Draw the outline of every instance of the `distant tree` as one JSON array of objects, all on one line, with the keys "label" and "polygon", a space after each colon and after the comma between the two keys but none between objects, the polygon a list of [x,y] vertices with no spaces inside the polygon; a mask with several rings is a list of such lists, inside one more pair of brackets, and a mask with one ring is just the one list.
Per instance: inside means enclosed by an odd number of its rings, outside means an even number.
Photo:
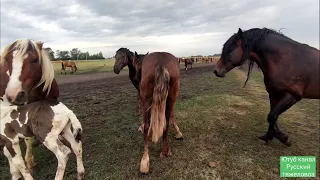
[{"label": "distant tree", "polygon": [[70,60],[71,58],[70,53],[69,55],[69,51],[63,51],[57,50],[56,53],[57,59],[62,60]]},{"label": "distant tree", "polygon": [[71,59],[73,60],[77,60],[78,59],[81,52],[81,51],[77,49],[79,48],[73,48],[70,52]]}]

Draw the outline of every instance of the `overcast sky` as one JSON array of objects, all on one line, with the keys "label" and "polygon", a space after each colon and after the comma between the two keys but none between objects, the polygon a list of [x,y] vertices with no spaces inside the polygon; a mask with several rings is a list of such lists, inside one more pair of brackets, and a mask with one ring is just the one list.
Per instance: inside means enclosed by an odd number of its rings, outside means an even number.
[{"label": "overcast sky", "polygon": [[296,40],[310,45],[319,49],[319,0],[197,0],[181,0],[177,1],[161,0],[142,0],[138,1],[126,0],[7,0],[1,0],[1,53],[5,46],[19,38],[28,38],[43,41],[45,47],[50,47],[54,50],[70,50],[76,46],[83,51],[94,53],[102,51],[105,56],[112,56],[119,47],[126,47],[133,51],[140,53],[156,51],[168,51],[177,56],[185,56],[201,54],[206,55],[221,52],[222,45],[239,27],[245,30],[258,27],[265,27],[274,29],[287,28],[282,30],[284,34]]}]

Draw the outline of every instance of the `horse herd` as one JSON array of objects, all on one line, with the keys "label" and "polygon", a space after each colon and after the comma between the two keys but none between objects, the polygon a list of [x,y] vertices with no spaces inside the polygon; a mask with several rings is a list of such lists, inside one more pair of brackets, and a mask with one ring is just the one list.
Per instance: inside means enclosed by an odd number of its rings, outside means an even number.
[{"label": "horse herd", "polygon": [[[84,179],[84,168],[82,158],[82,126],[74,113],[58,100],[59,96],[59,90],[54,75],[53,67],[46,51],[42,48],[43,43],[30,40],[17,40],[7,46],[1,56],[1,67],[0,71],[1,79],[0,88],[1,106],[0,146],[3,146],[3,151],[9,162],[12,179],[18,179],[22,176],[26,179],[33,179],[31,175],[34,163],[31,145],[35,138],[55,154],[58,161],[58,165],[55,179],[63,179],[64,173],[71,147],[77,158],[77,179]],[[261,29],[255,28],[243,31],[239,28],[238,32],[233,35],[224,43],[221,56],[212,72],[218,77],[223,77],[234,68],[243,65],[247,60],[249,64],[247,81],[250,75],[254,62],[258,65],[264,76],[264,81],[270,100],[270,111],[267,117],[269,125],[266,133],[258,138],[267,142],[274,138],[278,139],[287,146],[291,146],[291,138],[279,129],[276,122],[280,114],[284,112],[303,98],[320,99],[319,56],[319,50],[293,40],[278,32],[265,28]],[[149,173],[149,139],[156,143],[162,137],[162,148],[161,157],[166,157],[172,155],[168,139],[168,132],[169,122],[172,122],[177,133],[176,139],[184,138],[174,118],[174,109],[180,87],[180,73],[179,62],[175,56],[167,52],[155,52],[143,54],[134,53],[126,48],[121,48],[116,51],[114,69],[114,73],[119,74],[124,67],[128,66],[130,79],[137,90],[137,112],[142,107],[143,122],[139,129],[143,133],[144,149],[140,165],[140,172]],[[23,160],[20,148],[20,138],[25,140],[27,151]],[[65,140],[71,145],[65,144]]]}]

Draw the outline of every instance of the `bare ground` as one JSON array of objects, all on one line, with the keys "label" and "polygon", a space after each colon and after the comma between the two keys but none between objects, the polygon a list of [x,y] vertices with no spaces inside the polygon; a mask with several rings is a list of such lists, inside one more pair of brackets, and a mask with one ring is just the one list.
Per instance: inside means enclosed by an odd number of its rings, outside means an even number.
[{"label": "bare ground", "polygon": [[[227,77],[223,79],[215,77],[212,71],[214,64],[197,64],[193,70],[181,70],[181,88],[179,98],[174,112],[180,128],[185,137],[183,141],[174,140],[174,132],[172,126],[168,134],[173,156],[166,158],[160,159],[161,144],[150,144],[150,166],[151,170],[149,175],[140,175],[139,166],[143,150],[143,139],[138,130],[142,120],[135,116],[136,91],[128,77],[128,72],[124,72],[117,75],[113,73],[103,73],[75,75],[57,78],[60,90],[60,100],[76,113],[84,128],[83,141],[83,157],[86,170],[86,179],[167,179],[231,179],[262,180],[279,179],[279,157],[283,155],[315,155],[319,160],[319,100],[304,100],[283,114],[279,119],[279,126],[293,138],[293,145],[288,148],[275,139],[267,145],[258,140],[258,136],[264,134],[267,129],[266,117],[269,110],[269,103],[262,83],[260,73],[256,72],[249,82],[246,88],[242,88],[245,78],[245,72],[238,70],[229,73]],[[40,145],[34,150],[35,160],[38,164],[34,173],[35,179],[53,179],[55,174],[57,162],[53,154]],[[74,179],[76,172],[74,154],[69,159],[64,179]],[[0,179],[10,179],[7,160],[0,155]],[[212,162],[217,167],[208,167],[208,162]],[[319,165],[317,176],[319,175]]]}]

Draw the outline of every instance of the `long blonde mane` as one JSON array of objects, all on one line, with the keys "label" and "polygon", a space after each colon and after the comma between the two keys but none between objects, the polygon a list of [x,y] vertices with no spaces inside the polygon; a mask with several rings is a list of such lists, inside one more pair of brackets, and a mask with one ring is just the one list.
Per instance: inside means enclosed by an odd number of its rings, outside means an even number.
[{"label": "long blonde mane", "polygon": [[43,92],[47,90],[47,95],[48,95],[51,89],[52,82],[54,78],[54,69],[49,56],[46,50],[42,49],[40,50],[37,44],[42,42],[36,42],[32,40],[24,39],[20,39],[7,46],[1,55],[1,60],[0,62],[2,66],[5,61],[6,56],[13,52],[14,51],[16,52],[15,57],[17,57],[23,59],[24,55],[27,53],[28,49],[29,43],[31,44],[31,48],[37,52],[39,57],[39,63],[41,64],[42,70],[42,75],[41,79],[36,87],[37,87],[44,83],[43,89],[42,90]]}]

